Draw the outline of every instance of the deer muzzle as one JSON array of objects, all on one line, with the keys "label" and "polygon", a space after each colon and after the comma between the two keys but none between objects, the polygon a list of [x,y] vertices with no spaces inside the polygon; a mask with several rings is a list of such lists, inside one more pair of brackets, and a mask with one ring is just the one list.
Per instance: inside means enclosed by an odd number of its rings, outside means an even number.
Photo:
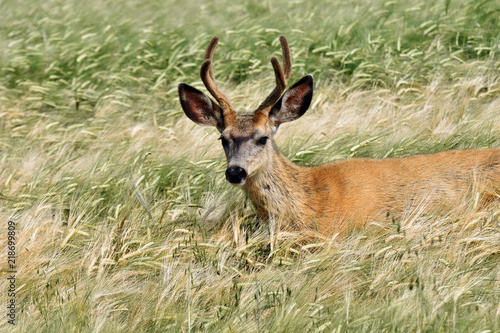
[{"label": "deer muzzle", "polygon": [[226,177],[227,181],[233,184],[243,184],[245,181],[247,177],[247,172],[242,168],[238,166],[232,166],[227,168],[226,173]]}]

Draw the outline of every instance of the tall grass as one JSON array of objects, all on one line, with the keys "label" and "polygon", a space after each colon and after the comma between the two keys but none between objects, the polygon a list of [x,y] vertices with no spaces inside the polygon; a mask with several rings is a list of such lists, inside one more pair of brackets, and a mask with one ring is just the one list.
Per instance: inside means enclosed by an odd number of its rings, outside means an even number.
[{"label": "tall grass", "polygon": [[[298,121],[281,127],[276,139],[283,152],[297,164],[312,165],[359,157],[396,157],[454,149],[498,147],[500,143],[500,37],[499,4],[494,1],[361,1],[277,1],[269,2],[191,1],[6,1],[0,2],[0,196],[1,243],[6,244],[7,220],[17,221],[17,284],[18,320],[15,328],[2,319],[1,331],[35,332],[100,331],[249,332],[500,331],[500,246],[499,207],[480,208],[474,196],[452,211],[422,215],[415,206],[399,221],[389,216],[343,238],[304,235],[298,232],[278,233],[278,247],[271,253],[268,227],[258,220],[248,199],[224,180],[225,163],[214,130],[196,126],[182,115],[175,86],[182,81],[201,87],[199,69],[207,42],[216,34],[222,39],[215,56],[215,76],[241,112],[253,110],[274,85],[269,56],[280,54],[278,35],[285,34],[290,42],[294,63],[292,81],[309,72],[317,79],[312,109]],[[5,249],[0,255],[3,271],[8,258]],[[0,292],[6,296],[7,282],[2,279]]]}]

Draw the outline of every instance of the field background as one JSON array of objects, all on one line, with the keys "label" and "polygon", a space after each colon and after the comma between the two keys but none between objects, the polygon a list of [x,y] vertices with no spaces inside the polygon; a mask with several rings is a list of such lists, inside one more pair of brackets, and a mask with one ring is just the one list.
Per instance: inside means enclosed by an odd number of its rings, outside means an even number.
[{"label": "field background", "polygon": [[[224,178],[225,163],[216,130],[195,125],[182,114],[177,95],[177,83],[185,82],[203,89],[199,76],[204,50],[213,34],[222,39],[214,57],[215,77],[241,113],[252,111],[272,89],[275,80],[269,60],[272,55],[280,57],[279,34],[288,36],[294,62],[291,82],[310,72],[316,77],[313,107],[299,121],[281,126],[275,141],[287,157],[301,165],[312,165],[359,157],[396,157],[455,149],[500,147],[500,2],[492,0],[338,1],[217,1],[0,0],[0,231],[0,266],[5,273],[7,220],[17,221],[17,325],[13,328],[2,314],[0,330],[6,332],[495,332],[500,332],[500,208],[479,209],[475,196],[452,211],[422,216],[419,206],[411,208],[400,221],[388,217],[342,239],[317,235],[303,242],[300,232],[279,233],[279,246],[270,253],[268,228],[257,220],[253,207],[240,190],[227,184]],[[6,312],[7,281],[1,278],[2,313]]]}]

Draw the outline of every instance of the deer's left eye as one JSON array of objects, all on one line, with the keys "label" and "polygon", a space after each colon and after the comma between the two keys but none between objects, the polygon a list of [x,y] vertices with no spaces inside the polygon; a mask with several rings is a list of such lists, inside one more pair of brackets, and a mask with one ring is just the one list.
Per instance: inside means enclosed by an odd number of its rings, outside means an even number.
[{"label": "deer's left eye", "polygon": [[265,145],[266,144],[268,139],[270,139],[266,136],[262,137],[257,141],[257,142],[262,145]]}]

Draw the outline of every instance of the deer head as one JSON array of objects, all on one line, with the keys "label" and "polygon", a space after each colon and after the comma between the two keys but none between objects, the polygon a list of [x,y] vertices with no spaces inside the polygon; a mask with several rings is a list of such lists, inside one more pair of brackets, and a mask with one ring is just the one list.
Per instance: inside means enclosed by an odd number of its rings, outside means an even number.
[{"label": "deer head", "polygon": [[206,88],[214,98],[216,102],[200,91],[184,83],[179,84],[179,94],[181,105],[187,117],[196,123],[202,125],[215,126],[221,134],[220,139],[226,155],[228,165],[226,172],[226,178],[230,183],[243,185],[248,178],[253,176],[272,162],[272,155],[277,153],[272,139],[280,124],[297,119],[303,115],[310,105],[313,92],[313,76],[309,73],[285,91],[291,72],[291,56],[287,40],[284,36],[280,37],[283,56],[283,69],[275,56],[271,60],[276,79],[276,87],[252,115],[238,115],[228,99],[218,87],[215,81],[212,64],[214,51],[218,42],[218,37],[214,36],[208,46],[205,55],[205,59],[201,67],[201,78]]}]

